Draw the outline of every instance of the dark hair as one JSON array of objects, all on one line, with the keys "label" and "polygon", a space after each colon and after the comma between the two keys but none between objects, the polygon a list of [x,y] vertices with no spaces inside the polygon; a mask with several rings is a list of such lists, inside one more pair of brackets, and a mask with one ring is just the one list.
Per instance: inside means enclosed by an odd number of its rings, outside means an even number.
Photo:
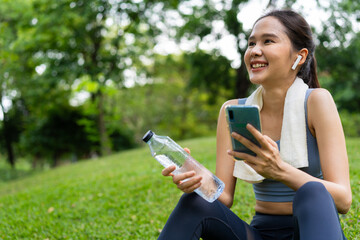
[{"label": "dark hair", "polygon": [[291,10],[275,10],[270,12],[259,18],[256,22],[266,17],[272,16],[279,20],[286,29],[286,33],[290,40],[293,46],[296,50],[300,50],[303,48],[308,48],[308,55],[305,63],[301,66],[300,70],[297,75],[298,77],[302,78],[307,85],[312,88],[316,88],[320,87],[317,75],[317,65],[315,55],[315,44],[312,37],[312,33],[311,29],[309,25],[303,17],[299,14]]}]

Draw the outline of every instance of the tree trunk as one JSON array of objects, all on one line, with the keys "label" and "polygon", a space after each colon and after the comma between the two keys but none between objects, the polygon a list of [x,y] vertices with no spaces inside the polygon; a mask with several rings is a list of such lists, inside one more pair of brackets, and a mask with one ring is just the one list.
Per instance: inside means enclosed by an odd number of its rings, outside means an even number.
[{"label": "tree trunk", "polygon": [[9,120],[6,112],[2,103],[2,95],[0,95],[0,106],[3,113],[3,134],[5,145],[6,150],[7,154],[7,159],[9,163],[14,170],[15,166],[15,158],[13,148],[12,140],[12,136],[11,129],[9,129],[9,125],[8,122]]},{"label": "tree trunk", "polygon": [[104,96],[101,90],[100,89],[97,95],[98,97],[98,127],[100,139],[100,152],[102,156],[105,156],[111,154],[110,143],[107,133],[106,128],[105,118],[104,107]]},{"label": "tree trunk", "polygon": [[9,163],[14,170],[15,166],[15,158],[14,154],[12,141],[11,132],[9,132],[9,130],[7,126],[8,125],[7,121],[5,117],[5,113],[4,112],[4,117],[3,126],[5,145],[7,154],[7,158]]},{"label": "tree trunk", "polygon": [[246,68],[246,66],[244,62],[243,61],[241,65],[237,70],[236,80],[235,89],[235,97],[238,98],[243,98],[247,96],[247,93],[249,88],[251,84],[249,80],[248,79],[248,74]]}]

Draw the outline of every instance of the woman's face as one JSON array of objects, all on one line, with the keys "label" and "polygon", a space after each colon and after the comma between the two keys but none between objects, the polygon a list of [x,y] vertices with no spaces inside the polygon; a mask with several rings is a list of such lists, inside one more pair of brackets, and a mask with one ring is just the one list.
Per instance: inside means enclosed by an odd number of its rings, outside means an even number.
[{"label": "woman's face", "polygon": [[270,16],[271,17],[266,17],[260,20],[255,24],[248,41],[248,47],[244,55],[244,59],[249,75],[250,81],[255,84],[276,84],[284,82],[284,79],[291,79],[293,80],[296,74],[291,68],[297,56],[296,52],[293,48],[290,40],[285,32],[285,28],[280,21],[275,18]]}]

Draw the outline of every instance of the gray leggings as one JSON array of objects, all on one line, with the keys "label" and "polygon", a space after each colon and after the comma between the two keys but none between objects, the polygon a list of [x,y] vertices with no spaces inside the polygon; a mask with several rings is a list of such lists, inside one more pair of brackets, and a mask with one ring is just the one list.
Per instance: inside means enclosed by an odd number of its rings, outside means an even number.
[{"label": "gray leggings", "polygon": [[321,182],[308,182],[301,187],[296,193],[293,203],[293,215],[272,215],[256,213],[250,225],[243,221],[228,208],[219,201],[209,203],[204,200],[195,193],[188,194],[184,194],[170,216],[159,237],[158,240],[197,240],[201,237],[205,240],[277,240],[322,240],[341,240],[346,239],[342,231],[337,211],[333,199]]}]

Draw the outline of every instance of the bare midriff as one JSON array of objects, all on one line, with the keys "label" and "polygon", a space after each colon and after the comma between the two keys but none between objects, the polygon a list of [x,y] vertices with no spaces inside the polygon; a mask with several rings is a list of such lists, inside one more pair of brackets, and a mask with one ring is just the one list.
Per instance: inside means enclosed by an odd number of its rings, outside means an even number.
[{"label": "bare midriff", "polygon": [[255,211],[261,213],[265,214],[278,215],[292,215],[293,211],[292,210],[292,202],[268,202],[256,200]]}]

